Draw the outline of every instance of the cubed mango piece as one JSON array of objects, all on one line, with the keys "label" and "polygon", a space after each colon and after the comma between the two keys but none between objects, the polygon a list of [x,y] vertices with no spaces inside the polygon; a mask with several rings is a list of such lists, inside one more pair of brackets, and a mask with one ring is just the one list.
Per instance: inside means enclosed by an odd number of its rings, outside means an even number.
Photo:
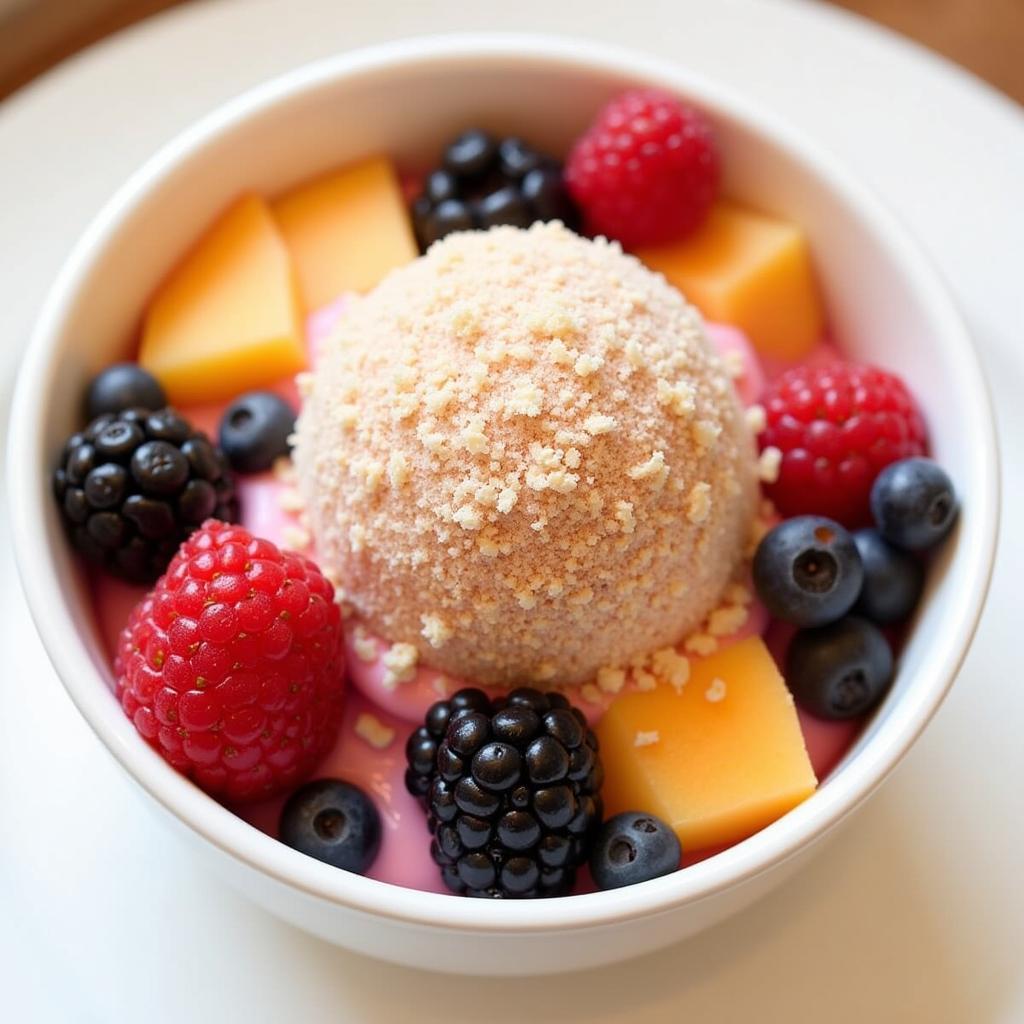
[{"label": "cubed mango piece", "polygon": [[724,322],[744,330],[760,354],[788,361],[802,357],[820,340],[824,324],[822,305],[812,268],[808,244],[803,232],[795,224],[749,210],[728,201],[717,202],[698,231],[680,242],[638,250],[636,255],[653,269],[664,274],[708,319]]},{"label": "cubed mango piece", "polygon": [[172,404],[185,405],[222,400],[298,372],[306,363],[301,309],[291,259],[264,200],[248,194],[235,202],[208,231],[158,289],[145,314],[139,362],[160,380]]},{"label": "cubed mango piece", "polygon": [[418,255],[409,215],[395,170],[388,158],[376,157],[322,176],[287,193],[273,203],[273,212],[297,267],[302,295],[308,312],[319,308],[348,291],[365,292],[378,283],[390,269],[406,264]]},{"label": "cubed mango piece", "polygon": [[597,726],[606,780],[602,791],[607,815],[634,810],[654,814],[672,826],[686,851],[736,842],[763,828],[811,795],[817,784],[802,736],[793,700],[761,638],[755,635],[692,664],[691,676],[680,691],[662,682],[655,690],[625,694],[612,704]]}]

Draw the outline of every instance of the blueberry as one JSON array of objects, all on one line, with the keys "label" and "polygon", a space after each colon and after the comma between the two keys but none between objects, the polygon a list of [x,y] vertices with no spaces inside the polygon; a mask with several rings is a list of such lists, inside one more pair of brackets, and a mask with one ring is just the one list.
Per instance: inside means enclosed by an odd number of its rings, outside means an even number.
[{"label": "blueberry", "polygon": [[851,608],[859,595],[863,578],[861,559],[852,537],[844,527],[827,518],[815,516],[799,516],[780,523],[763,538],[756,551],[753,564],[753,580],[761,600],[775,618],[803,627],[820,625],[838,620]]},{"label": "blueberry", "polygon": [[922,565],[913,555],[890,544],[874,529],[856,531],[854,538],[863,563],[864,579],[861,593],[854,610],[878,625],[892,624],[905,620],[914,609],[922,592],[924,573]]},{"label": "blueberry", "polygon": [[678,838],[671,828],[656,817],[640,812],[626,812],[613,816],[600,828],[590,858],[591,873],[597,886],[603,890],[617,888],[646,881],[671,873],[679,867],[682,852]]},{"label": "blueberry", "polygon": [[224,413],[219,426],[219,443],[231,466],[239,472],[256,473],[269,469],[277,458],[289,454],[289,439],[295,428],[295,412],[281,397],[271,392],[256,391],[243,395],[232,402]]},{"label": "blueberry", "polygon": [[93,378],[87,390],[86,401],[87,417],[92,420],[104,413],[116,413],[131,407],[141,407],[153,410],[159,409],[166,405],[166,397],[163,389],[155,377],[134,363],[121,363],[108,367]]},{"label": "blueberry", "polygon": [[509,225],[526,228],[535,220],[529,207],[518,189],[512,186],[506,186],[488,194],[478,201],[475,208],[476,218],[480,227],[484,229],[501,225]]},{"label": "blueberry", "polygon": [[484,173],[491,167],[497,152],[497,145],[492,137],[479,129],[472,129],[463,133],[450,143],[443,155],[444,168],[458,178],[474,177]]},{"label": "blueberry", "polygon": [[279,826],[280,841],[307,855],[344,870],[362,874],[371,866],[379,850],[381,835],[381,822],[376,806],[364,792],[352,784],[336,779],[319,779],[303,786],[291,795],[282,809]]},{"label": "blueberry", "polygon": [[851,615],[833,624],[797,633],[790,644],[786,659],[786,680],[797,702],[809,712],[825,719],[848,719],[863,714],[879,701],[890,685],[893,673],[893,656],[888,643],[879,629],[865,620]]},{"label": "blueberry", "polygon": [[908,550],[921,550],[934,546],[948,534],[957,516],[958,506],[950,477],[932,460],[920,456],[891,464],[881,471],[873,484],[870,501],[872,514],[881,535],[891,543]]}]

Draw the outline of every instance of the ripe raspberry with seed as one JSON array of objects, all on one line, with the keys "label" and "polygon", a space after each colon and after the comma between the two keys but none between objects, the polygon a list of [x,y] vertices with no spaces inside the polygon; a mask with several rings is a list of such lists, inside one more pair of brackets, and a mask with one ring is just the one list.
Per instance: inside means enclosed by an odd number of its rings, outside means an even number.
[{"label": "ripe raspberry with seed", "polygon": [[118,697],[140,734],[173,766],[211,795],[236,800],[262,798],[291,788],[308,776],[335,741],[341,718],[344,675],[340,613],[333,599],[333,588],[311,561],[253,536],[243,528],[209,519],[183,544],[150,594],[134,609],[120,638],[115,663]]},{"label": "ripe raspberry with seed", "polygon": [[889,463],[926,453],[927,436],[923,418],[913,397],[900,377],[876,367],[832,362],[826,365],[795,367],[782,374],[770,387],[765,402],[767,427],[759,437],[761,448],[774,447],[783,452],[777,481],[764,488],[784,516],[811,514],[827,516],[850,528],[870,524],[869,497],[874,478]]},{"label": "ripe raspberry with seed", "polygon": [[701,113],[662,90],[649,89],[626,92],[605,106],[589,130],[577,141],[565,165],[565,179],[571,195],[584,214],[588,232],[613,237],[629,248],[678,240],[695,230],[703,221],[717,193],[720,176],[720,159],[710,126]]}]

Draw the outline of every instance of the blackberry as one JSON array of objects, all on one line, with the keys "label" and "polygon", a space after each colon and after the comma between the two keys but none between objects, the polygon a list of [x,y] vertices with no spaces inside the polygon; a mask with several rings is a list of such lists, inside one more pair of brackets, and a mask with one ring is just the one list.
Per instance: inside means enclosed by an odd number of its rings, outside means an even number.
[{"label": "blackberry", "polygon": [[465,689],[429,708],[423,725],[412,733],[407,743],[406,786],[425,806],[432,835],[431,852],[446,885],[455,893],[487,898],[523,898],[565,895],[572,889],[577,868],[586,861],[604,812],[599,791],[604,777],[596,739],[584,716],[560,694],[521,688],[492,701],[479,689]]},{"label": "blackberry", "polygon": [[579,217],[564,184],[561,164],[553,158],[534,149],[516,136],[498,140],[478,129],[472,129],[455,138],[445,149],[440,166],[426,177],[422,194],[413,205],[413,218],[420,247],[424,251],[435,241],[454,231],[485,229],[498,225],[528,226],[536,220],[560,220],[572,229],[578,227]]},{"label": "blackberry", "polygon": [[72,543],[83,555],[112,573],[133,582],[153,582],[165,569],[179,546],[207,517],[236,522],[237,510],[233,478],[224,454],[171,408],[156,410],[132,408],[116,413],[103,413],[68,439],[53,477],[54,493]]}]

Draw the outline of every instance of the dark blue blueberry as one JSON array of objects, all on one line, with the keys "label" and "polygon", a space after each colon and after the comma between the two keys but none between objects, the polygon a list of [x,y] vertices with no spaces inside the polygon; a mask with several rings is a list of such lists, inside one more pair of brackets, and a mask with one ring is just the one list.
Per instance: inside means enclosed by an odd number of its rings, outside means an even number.
[{"label": "dark blue blueberry", "polygon": [[290,448],[289,439],[295,428],[295,414],[291,406],[278,395],[271,392],[256,391],[243,395],[232,402],[224,412],[219,428],[219,443],[230,464],[237,472],[258,473],[269,469],[277,458],[288,454]]},{"label": "dark blue blueberry", "polygon": [[888,543],[875,529],[863,529],[853,535],[863,564],[864,579],[860,596],[854,608],[856,612],[879,625],[895,624],[904,620],[913,612],[923,588],[924,572],[921,562],[911,554]]},{"label": "dark blue blueberry", "polygon": [[786,681],[796,700],[804,709],[824,719],[846,719],[856,717],[871,709],[887,691],[893,677],[893,656],[888,643],[879,629],[865,620],[852,615],[830,625],[798,632],[791,642],[786,657]]},{"label": "dark blue blueberry", "polygon": [[305,785],[292,794],[282,809],[279,827],[279,837],[281,841],[307,855],[344,870],[362,874],[371,866],[379,850],[381,835],[380,815],[373,801],[358,787],[338,779],[319,779]]},{"label": "dark blue blueberry", "polygon": [[671,873],[679,867],[682,851],[677,835],[670,827],[654,816],[640,812],[625,812],[614,816],[601,826],[590,855],[590,867],[593,878],[599,889],[606,890],[644,882]]},{"label": "dark blue blueberry", "polygon": [[130,407],[140,407],[156,411],[166,405],[166,397],[163,389],[155,377],[134,363],[121,363],[108,367],[93,378],[87,390],[86,401],[87,417],[92,420],[104,413],[118,413]]},{"label": "dark blue blueberry", "polygon": [[815,516],[799,516],[780,523],[763,538],[756,551],[753,564],[753,580],[759,596],[772,615],[781,620],[804,627],[821,625],[838,620],[852,607],[860,592],[863,576],[860,556],[852,537],[844,527],[827,518]]},{"label": "dark blue blueberry", "polygon": [[485,132],[478,129],[472,129],[463,133],[450,143],[444,152],[443,159],[444,168],[457,178],[463,179],[476,177],[487,172],[493,165],[497,152],[497,145],[494,139]]},{"label": "dark blue blueberry", "polygon": [[931,459],[916,457],[893,463],[881,471],[873,484],[870,501],[872,514],[881,535],[891,543],[908,550],[922,550],[934,546],[949,533],[957,516],[958,506],[952,483],[946,472]]}]

